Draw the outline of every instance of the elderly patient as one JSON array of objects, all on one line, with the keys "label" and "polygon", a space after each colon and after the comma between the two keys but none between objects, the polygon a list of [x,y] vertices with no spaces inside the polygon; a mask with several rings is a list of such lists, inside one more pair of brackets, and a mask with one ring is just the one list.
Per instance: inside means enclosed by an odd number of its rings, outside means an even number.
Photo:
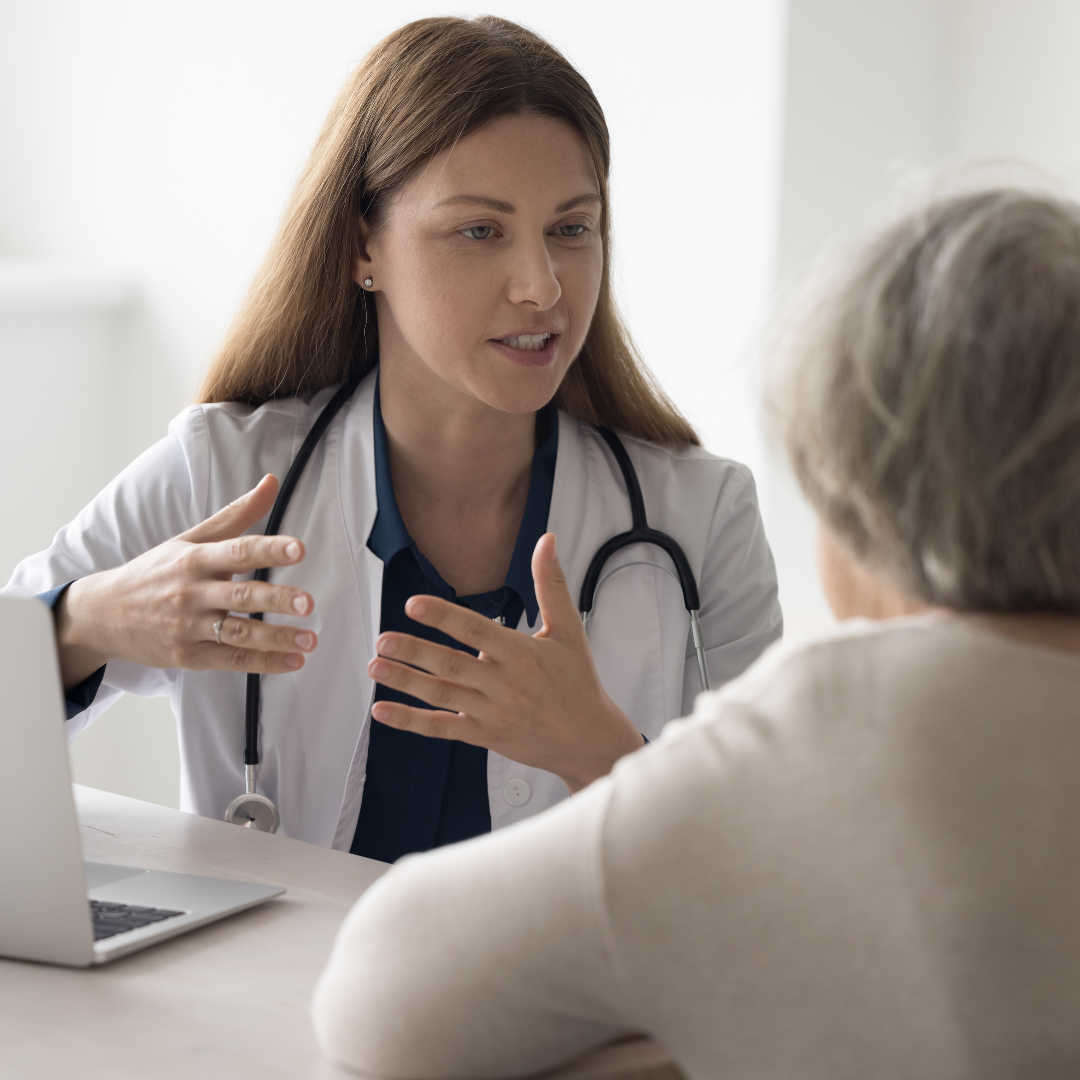
[{"label": "elderly patient", "polygon": [[698,699],[695,713],[576,797],[524,824],[398,865],[363,897],[346,921],[313,1002],[322,1048],[337,1061],[395,1077],[497,1077],[535,1073],[629,1030],[653,1034],[692,1078],[972,1078],[1080,1077],[1080,206],[1022,192],[992,191],[940,201],[877,235],[817,292],[789,334],[772,406],[801,485],[820,515],[820,564],[827,595],[840,618],[863,616],[811,644],[777,646],[741,679]]}]

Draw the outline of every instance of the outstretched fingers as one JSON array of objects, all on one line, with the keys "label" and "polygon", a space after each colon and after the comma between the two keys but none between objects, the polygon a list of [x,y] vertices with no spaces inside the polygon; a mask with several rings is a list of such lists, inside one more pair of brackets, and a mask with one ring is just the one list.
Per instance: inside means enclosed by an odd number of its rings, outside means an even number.
[{"label": "outstretched fingers", "polygon": [[492,620],[469,609],[431,595],[417,595],[410,598],[405,605],[405,613],[415,621],[438,630],[450,637],[475,650],[496,659],[504,657],[512,646],[517,631],[496,624]]},{"label": "outstretched fingers", "polygon": [[205,641],[213,640],[215,644],[245,651],[257,651],[267,653],[308,653],[317,646],[317,636],[313,631],[284,624],[269,624],[260,620],[230,616],[211,620],[211,616],[206,616]]},{"label": "outstretched fingers", "polygon": [[497,678],[492,665],[488,660],[474,657],[469,653],[407,634],[388,632],[381,635],[376,644],[377,657],[424,670],[432,675],[478,690],[483,691],[491,687]]},{"label": "outstretched fingers", "polygon": [[278,567],[292,565],[301,561],[305,553],[303,544],[296,538],[285,536],[244,535],[211,543],[200,544],[190,549],[191,557],[202,572],[226,576],[248,573],[263,567]]},{"label": "outstretched fingers", "polygon": [[305,658],[301,652],[270,652],[224,644],[219,645],[212,641],[200,642],[189,650],[183,666],[196,670],[225,670],[249,673],[268,674],[281,674],[295,672],[304,666]]},{"label": "outstretched fingers", "polygon": [[485,695],[470,687],[382,657],[377,657],[369,662],[369,673],[374,681],[421,700],[437,709],[467,713],[482,713],[485,703]]},{"label": "outstretched fingers", "polygon": [[372,715],[374,719],[396,729],[413,732],[427,737],[453,740],[480,745],[477,726],[471,717],[457,712],[423,709],[389,701],[379,701],[372,707]]},{"label": "outstretched fingers", "polygon": [[248,613],[272,613],[290,616],[308,616],[314,609],[314,601],[310,594],[294,587],[251,580],[228,581],[214,580],[201,585],[200,601],[207,609]]},{"label": "outstretched fingers", "polygon": [[580,614],[571,594],[556,551],[556,534],[548,532],[539,539],[534,550],[531,565],[535,590],[543,624],[540,635],[547,637],[568,632],[577,637],[581,630]]},{"label": "outstretched fingers", "polygon": [[239,537],[262,518],[269,514],[277,495],[279,485],[276,477],[268,473],[255,487],[195,527],[181,534],[176,538],[193,543],[209,543]]}]

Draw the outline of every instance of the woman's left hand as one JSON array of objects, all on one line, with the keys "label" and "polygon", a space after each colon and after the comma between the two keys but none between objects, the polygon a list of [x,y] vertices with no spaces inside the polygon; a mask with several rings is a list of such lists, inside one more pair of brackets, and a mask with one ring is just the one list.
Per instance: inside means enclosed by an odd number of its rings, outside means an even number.
[{"label": "woman's left hand", "polygon": [[385,632],[377,641],[378,656],[368,664],[373,680],[418,698],[443,711],[432,711],[381,700],[373,706],[372,717],[389,726],[433,737],[458,740],[491,749],[515,761],[556,773],[574,793],[608,772],[619,758],[643,746],[643,737],[603,689],[594,666],[585,632],[556,555],[555,534],[547,533],[538,542],[532,558],[532,570],[543,626],[533,637],[496,623],[473,611],[433,596],[412,596],[405,606],[408,616],[479,651],[478,657],[405,634]]}]

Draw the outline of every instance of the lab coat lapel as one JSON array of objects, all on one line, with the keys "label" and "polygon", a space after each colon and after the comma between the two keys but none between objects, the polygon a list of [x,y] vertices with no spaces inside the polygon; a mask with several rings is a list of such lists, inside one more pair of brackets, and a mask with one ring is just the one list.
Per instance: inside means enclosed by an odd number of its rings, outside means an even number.
[{"label": "lab coat lapel", "polygon": [[380,629],[383,564],[366,546],[378,510],[376,490],[373,444],[373,410],[376,374],[372,373],[364,379],[357,391],[357,398],[349,410],[343,434],[339,478],[341,507],[352,554],[352,567],[361,604],[364,608],[366,639],[356,645],[363,650],[346,665],[354,670],[357,687],[357,708],[363,710],[363,720],[354,750],[341,803],[333,844],[334,849],[348,850],[351,845],[362,800],[370,732],[370,714],[374,685],[367,673],[367,661],[375,655],[375,643]]},{"label": "lab coat lapel", "polygon": [[357,391],[357,398],[348,413],[342,438],[341,457],[338,473],[340,497],[344,521],[353,557],[353,568],[362,600],[367,605],[366,622],[369,634],[365,643],[368,657],[374,655],[374,643],[379,631],[381,607],[382,563],[366,546],[378,511],[373,444],[373,411],[376,373],[372,372],[364,379]]},{"label": "lab coat lapel", "polygon": [[600,544],[597,538],[602,530],[597,511],[597,499],[589,497],[591,489],[597,482],[596,446],[583,434],[581,424],[567,414],[559,412],[559,446],[547,530],[556,533],[558,556],[566,577],[573,601],[577,604],[585,573],[592,554]]}]

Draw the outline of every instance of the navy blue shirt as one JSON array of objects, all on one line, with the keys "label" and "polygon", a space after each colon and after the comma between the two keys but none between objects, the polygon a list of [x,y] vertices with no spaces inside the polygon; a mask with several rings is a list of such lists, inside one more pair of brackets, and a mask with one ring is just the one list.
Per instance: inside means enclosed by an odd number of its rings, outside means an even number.
[{"label": "navy blue shirt", "polygon": [[[486,749],[461,742],[427,737],[395,729],[372,719],[364,793],[351,852],[390,863],[407,854],[462,840],[490,831]],[[375,468],[378,512],[367,547],[384,562],[380,630],[406,633],[477,655],[473,650],[408,618],[403,609],[408,598],[419,593],[439,596],[491,618],[502,617],[508,627],[516,627],[524,611],[531,627],[539,614],[531,572],[531,552],[547,527],[557,454],[558,416],[552,404],[538,414],[538,446],[533,459],[529,494],[504,586],[491,592],[459,597],[416,546],[402,520],[393,490],[386,435],[377,386],[373,415]],[[415,698],[379,685],[374,700],[390,700],[424,708],[432,708]]]}]

